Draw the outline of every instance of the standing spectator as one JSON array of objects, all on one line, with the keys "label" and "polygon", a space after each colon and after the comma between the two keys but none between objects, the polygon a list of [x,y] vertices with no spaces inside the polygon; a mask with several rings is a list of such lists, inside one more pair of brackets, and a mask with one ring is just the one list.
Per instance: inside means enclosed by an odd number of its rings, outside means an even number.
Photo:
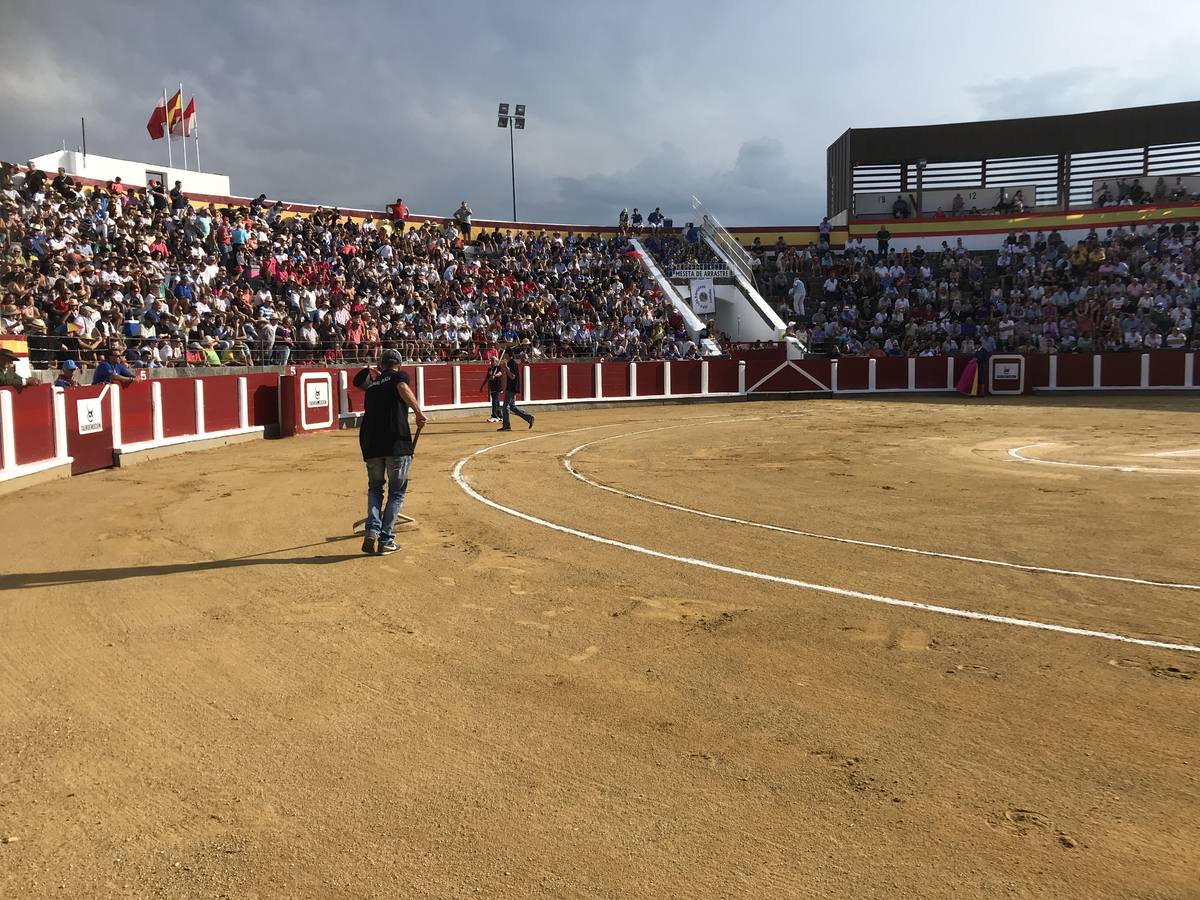
[{"label": "standing spectator", "polygon": [[182,219],[185,211],[189,205],[188,201],[182,190],[182,185],[180,180],[176,180],[173,187],[170,192],[170,207],[172,215],[176,220]]},{"label": "standing spectator", "polygon": [[889,247],[889,243],[891,235],[886,226],[881,226],[876,235],[878,245],[877,252],[880,256],[884,256],[888,253]]},{"label": "standing spectator", "polygon": [[828,216],[824,216],[819,226],[819,243],[824,247],[828,247],[830,243],[831,229],[832,227]]},{"label": "standing spectator", "polygon": [[796,276],[791,289],[792,306],[798,321],[803,319],[805,315],[805,302],[807,295],[807,288],[803,278]]},{"label": "standing spectator", "polygon": [[468,205],[466,200],[462,200],[458,209],[455,212],[453,217],[465,241],[470,241],[472,232],[472,210]]},{"label": "standing spectator", "polygon": [[408,208],[402,198],[398,197],[394,203],[387,206],[392,217],[393,224],[403,227],[407,220],[409,213]]}]

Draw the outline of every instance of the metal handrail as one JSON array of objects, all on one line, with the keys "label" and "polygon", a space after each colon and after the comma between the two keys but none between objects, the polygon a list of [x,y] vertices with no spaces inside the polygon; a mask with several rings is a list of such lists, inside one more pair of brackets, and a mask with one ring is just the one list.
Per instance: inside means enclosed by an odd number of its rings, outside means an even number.
[{"label": "metal handrail", "polygon": [[738,273],[752,286],[756,286],[749,255],[746,251],[711,212],[707,210],[699,199],[693,195],[691,206],[702,214],[701,231],[721,247]]}]

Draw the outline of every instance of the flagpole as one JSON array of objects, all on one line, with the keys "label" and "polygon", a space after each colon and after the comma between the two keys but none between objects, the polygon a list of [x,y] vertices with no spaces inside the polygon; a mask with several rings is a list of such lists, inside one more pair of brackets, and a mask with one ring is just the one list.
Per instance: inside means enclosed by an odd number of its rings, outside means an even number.
[{"label": "flagpole", "polygon": [[179,83],[180,115],[181,140],[183,147],[183,167],[186,172],[187,169],[186,130],[186,123],[183,117],[184,105],[182,87],[182,83]]},{"label": "flagpole", "polygon": [[164,116],[166,120],[164,123],[166,130],[165,134],[168,153],[168,167],[173,169],[173,161],[171,145],[170,125],[169,118],[169,111],[167,105],[167,98],[164,87],[162,95]]},{"label": "flagpole", "polygon": [[198,135],[198,115],[193,112],[193,133],[195,144],[194,148],[197,171],[201,171],[200,164],[199,138]]}]

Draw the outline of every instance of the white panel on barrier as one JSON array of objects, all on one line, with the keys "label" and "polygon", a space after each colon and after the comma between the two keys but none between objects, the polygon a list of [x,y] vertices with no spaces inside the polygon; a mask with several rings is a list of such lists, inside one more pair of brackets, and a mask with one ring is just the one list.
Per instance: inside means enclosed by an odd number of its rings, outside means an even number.
[{"label": "white panel on barrier", "polygon": [[990,394],[1007,395],[1020,394],[1024,392],[1025,378],[1025,369],[1023,357],[1018,355],[994,355],[988,359],[988,390]]},{"label": "white panel on barrier", "polygon": [[332,400],[333,392],[333,381],[329,372],[305,373],[300,375],[300,390],[301,396],[300,425],[303,430],[312,430],[331,427],[334,421],[334,412]]},{"label": "white panel on barrier", "polygon": [[77,400],[77,417],[79,434],[83,434],[104,431],[103,401],[101,397],[96,398]]}]

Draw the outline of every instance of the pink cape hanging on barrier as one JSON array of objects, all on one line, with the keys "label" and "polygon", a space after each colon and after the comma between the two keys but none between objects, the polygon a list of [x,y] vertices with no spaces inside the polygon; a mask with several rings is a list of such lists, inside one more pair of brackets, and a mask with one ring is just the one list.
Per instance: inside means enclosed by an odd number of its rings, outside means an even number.
[{"label": "pink cape hanging on barrier", "polygon": [[956,384],[956,390],[961,394],[968,396],[980,396],[981,392],[979,381],[979,373],[978,362],[974,359],[969,360]]}]

